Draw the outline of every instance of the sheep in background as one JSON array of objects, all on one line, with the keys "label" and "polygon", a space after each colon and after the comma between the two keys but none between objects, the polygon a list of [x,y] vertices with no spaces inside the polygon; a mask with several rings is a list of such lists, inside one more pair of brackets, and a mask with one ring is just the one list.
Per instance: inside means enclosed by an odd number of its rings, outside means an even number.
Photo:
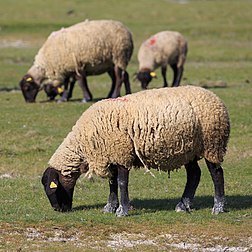
[{"label": "sheep in background", "polygon": [[[110,193],[107,204],[104,208],[104,212],[116,212],[116,216],[124,216],[128,214],[129,205],[128,184],[129,170],[136,165],[149,170],[151,168],[169,172],[185,165],[187,176],[187,182],[181,199],[176,207],[176,211],[190,211],[195,192],[200,181],[201,171],[197,160],[204,158],[213,180],[215,191],[213,213],[218,214],[224,212],[224,177],[221,163],[225,154],[230,131],[229,116],[226,108],[222,101],[213,93],[200,87],[186,86],[175,88],[164,88],[147,90],[115,99],[108,99],[100,101],[92,105],[84,112],[70,132],[48,162],[49,166],[43,174],[42,181],[46,193],[54,209],[60,211],[71,211],[74,187],[77,179],[83,172],[87,175],[95,174],[102,177],[110,177]],[[120,189],[120,204],[118,198],[118,185]]]},{"label": "sheep in background", "polygon": [[[52,33],[50,35],[39,51],[32,66],[20,82],[21,89],[26,102],[34,102],[39,91],[45,83],[57,87],[63,85],[67,86],[70,78],[77,77],[83,92],[83,101],[88,101],[92,100],[92,95],[87,84],[87,76],[94,75],[98,75],[107,72],[111,75],[113,85],[108,97],[119,97],[122,82],[125,82],[126,94],[131,93],[128,75],[126,68],[130,60],[133,50],[133,42],[131,32],[121,22],[110,20],[100,20],[88,21],[79,23]],[[62,94],[64,99],[68,97],[68,94]]]},{"label": "sheep in background", "polygon": [[183,36],[179,32],[167,31],[162,31],[152,36],[142,43],[138,52],[139,70],[136,77],[141,83],[142,88],[146,89],[149,83],[152,79],[156,77],[155,69],[161,66],[161,73],[163,77],[164,87],[168,87],[168,83],[166,77],[167,65],[170,65],[174,73],[174,76],[172,86],[174,87],[179,86],[182,77],[183,71],[188,49],[187,46],[187,42]]}]

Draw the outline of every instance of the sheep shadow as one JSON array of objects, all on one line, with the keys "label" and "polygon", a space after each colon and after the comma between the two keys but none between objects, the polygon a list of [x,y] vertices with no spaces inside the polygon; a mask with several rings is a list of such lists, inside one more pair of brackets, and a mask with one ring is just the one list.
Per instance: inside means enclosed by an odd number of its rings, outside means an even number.
[{"label": "sheep shadow", "polygon": [[[149,212],[164,211],[172,211],[176,208],[175,207],[180,200],[180,198],[164,199],[138,199],[134,198],[131,202],[134,208],[137,209],[144,209]],[[244,209],[248,209],[252,207],[252,195],[233,195],[231,196],[226,196],[226,208],[230,211],[240,210]],[[196,196],[193,203],[193,209],[197,210],[200,209],[211,209],[213,205],[213,196]]]},{"label": "sheep shadow", "polygon": [[[145,211],[150,213],[160,211],[174,211],[176,204],[179,202],[180,198],[154,199],[143,199],[133,198],[130,203],[134,210],[140,210],[144,209]],[[242,210],[252,208],[252,195],[233,195],[231,196],[226,196],[226,207],[228,211]],[[213,205],[213,196],[196,196],[194,200],[193,207],[194,210],[203,209],[211,209]],[[72,211],[79,211],[95,209],[100,209],[102,210],[106,203],[104,201],[104,204],[84,205],[73,207]]]},{"label": "sheep shadow", "polygon": [[106,204],[105,202],[104,204],[100,204],[88,205],[82,205],[74,207],[72,209],[73,212],[76,211],[90,210],[95,209],[103,209],[103,208]]}]

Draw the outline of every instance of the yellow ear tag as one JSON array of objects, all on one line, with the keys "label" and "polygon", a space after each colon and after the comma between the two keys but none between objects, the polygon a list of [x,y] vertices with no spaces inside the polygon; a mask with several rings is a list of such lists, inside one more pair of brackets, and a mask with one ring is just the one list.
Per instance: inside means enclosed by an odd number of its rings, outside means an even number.
[{"label": "yellow ear tag", "polygon": [[63,93],[64,89],[63,91],[63,88],[59,87],[58,86],[57,91],[59,94]]},{"label": "yellow ear tag", "polygon": [[32,79],[33,78],[29,77],[25,80],[29,82],[30,81],[32,81]]},{"label": "yellow ear tag", "polygon": [[57,188],[57,184],[56,186],[55,182],[52,181],[50,185],[50,188],[53,189],[53,188]]},{"label": "yellow ear tag", "polygon": [[156,73],[154,72],[150,72],[150,76],[152,77],[156,77]]}]

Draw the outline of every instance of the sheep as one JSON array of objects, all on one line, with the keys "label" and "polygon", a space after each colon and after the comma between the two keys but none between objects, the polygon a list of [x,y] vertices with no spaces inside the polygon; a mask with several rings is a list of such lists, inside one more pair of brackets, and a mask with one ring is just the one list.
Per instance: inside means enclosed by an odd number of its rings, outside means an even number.
[{"label": "sheep", "polygon": [[174,76],[172,86],[174,87],[179,86],[183,73],[186,58],[188,49],[187,42],[183,36],[179,32],[169,31],[162,31],[154,35],[149,38],[142,43],[139,49],[138,54],[139,69],[136,77],[141,83],[142,88],[146,89],[152,78],[156,78],[156,74],[154,70],[161,66],[161,72],[163,79],[164,83],[164,87],[168,87],[168,83],[166,77],[167,65],[170,65],[174,73]]},{"label": "sheep", "polygon": [[[153,169],[169,172],[184,165],[187,173],[187,182],[181,199],[174,209],[178,212],[183,211],[190,212],[193,199],[200,180],[201,171],[197,161],[204,158],[213,180],[215,191],[213,213],[218,214],[224,212],[224,176],[221,164],[226,151],[230,130],[229,116],[227,109],[221,100],[211,91],[195,86],[182,86],[175,88],[170,87],[146,90],[114,99],[106,99],[98,102],[89,107],[81,116],[71,131],[49,160],[48,167],[44,172],[42,178],[42,183],[53,208],[59,211],[71,211],[74,186],[78,177],[83,173],[87,176],[96,175],[102,177],[109,177],[110,192],[107,203],[104,208],[104,212],[115,212],[118,217],[128,215],[129,204],[128,187],[129,170],[133,167],[143,167],[148,170]],[[118,198],[118,185],[120,189],[120,205]]]},{"label": "sheep", "polygon": [[[131,93],[128,75],[126,68],[133,52],[133,40],[131,32],[121,22],[110,20],[97,20],[82,22],[55,32],[52,32],[37,54],[34,63],[20,82],[21,89],[26,102],[35,102],[36,96],[43,85],[51,84],[54,88],[63,85],[66,87],[68,86],[69,78],[74,78],[78,80],[83,93],[83,102],[92,101],[92,95],[87,85],[87,76],[94,75],[98,75],[107,72],[111,76],[112,82],[112,87],[109,96],[114,98],[119,96],[122,82],[125,82],[126,94]],[[66,88],[66,92],[62,97],[62,101],[69,99]]]}]

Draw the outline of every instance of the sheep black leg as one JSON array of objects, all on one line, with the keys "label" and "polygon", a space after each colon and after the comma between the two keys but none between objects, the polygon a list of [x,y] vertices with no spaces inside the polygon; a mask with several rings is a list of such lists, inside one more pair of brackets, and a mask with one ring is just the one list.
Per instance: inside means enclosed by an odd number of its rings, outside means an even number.
[{"label": "sheep black leg", "polygon": [[168,87],[168,83],[166,78],[167,66],[163,66],[162,68],[161,66],[161,72],[163,79],[164,83],[164,87]]},{"label": "sheep black leg", "polygon": [[116,98],[120,96],[121,84],[122,86],[123,78],[123,72],[121,68],[117,67],[113,68],[115,69],[115,75],[116,81],[115,88],[111,96],[112,98]]},{"label": "sheep black leg", "polygon": [[178,69],[177,65],[172,65],[172,68],[174,72],[174,77],[172,87],[176,87],[179,86],[183,73],[183,67],[179,67]]},{"label": "sheep black leg", "polygon": [[116,211],[116,216],[120,217],[129,215],[128,214],[129,206],[128,186],[129,170],[121,166],[118,166],[118,183],[120,190],[120,204],[117,210]]},{"label": "sheep black leg", "polygon": [[107,213],[115,213],[117,208],[119,207],[118,192],[118,170],[116,166],[110,166],[111,176],[109,180],[110,193],[109,196],[108,201],[104,208],[104,212]]},{"label": "sheep black leg", "polygon": [[224,182],[224,175],[222,167],[219,165],[212,163],[207,160],[205,160],[210,173],[214,184],[215,193],[214,200],[214,205],[212,211],[213,214],[217,214],[222,213],[225,211],[224,208],[225,201]]},{"label": "sheep black leg", "polygon": [[76,80],[74,77],[69,83],[70,86],[69,91],[67,98],[68,101],[72,96],[73,90]]},{"label": "sheep black leg", "polygon": [[58,101],[58,103],[65,102],[67,101],[67,98],[69,93],[68,88],[69,82],[69,78],[66,78],[64,82],[64,91],[61,97]]},{"label": "sheep black leg", "polygon": [[124,71],[123,76],[123,78],[125,86],[125,90],[126,94],[131,94],[131,90],[130,86],[129,75],[127,71]]},{"label": "sheep black leg", "polygon": [[87,75],[83,74],[82,75],[77,77],[78,81],[83,93],[83,98],[82,102],[87,102],[92,100],[92,95],[88,87],[86,76]]},{"label": "sheep black leg", "polygon": [[176,212],[190,212],[193,199],[200,180],[201,172],[200,168],[197,162],[197,159],[195,159],[186,165],[185,165],[187,176],[187,180],[186,184],[182,197],[180,201],[175,208]]},{"label": "sheep black leg", "polygon": [[116,83],[116,78],[114,69],[108,71],[108,75],[109,75],[112,81],[111,88],[107,97],[107,98],[111,98],[113,93],[115,89]]}]

